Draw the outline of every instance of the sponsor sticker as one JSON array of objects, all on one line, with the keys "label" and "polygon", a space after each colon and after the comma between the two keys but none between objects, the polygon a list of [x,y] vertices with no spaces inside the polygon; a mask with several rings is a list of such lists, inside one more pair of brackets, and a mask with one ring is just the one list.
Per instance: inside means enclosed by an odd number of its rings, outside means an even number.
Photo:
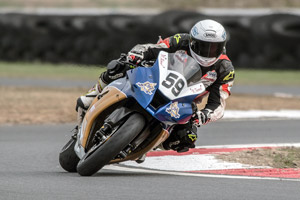
[{"label": "sponsor sticker", "polygon": [[204,37],[209,38],[216,38],[217,37],[215,32],[211,31],[207,31],[204,33]]},{"label": "sponsor sticker", "polygon": [[157,85],[156,83],[152,83],[148,81],[143,83],[138,82],[137,84],[140,88],[142,92],[144,92],[149,95],[150,95],[154,94],[152,93],[155,89],[156,84]]},{"label": "sponsor sticker", "polygon": [[222,35],[223,40],[226,40],[226,31],[224,31]]},{"label": "sponsor sticker", "polygon": [[178,44],[181,37],[180,34],[176,34],[174,37],[176,40],[177,44]]},{"label": "sponsor sticker", "polygon": [[170,104],[170,106],[166,108],[166,112],[170,114],[170,116],[176,118],[180,118],[178,103],[179,102],[172,102],[174,103]]},{"label": "sponsor sticker", "polygon": [[198,29],[196,26],[192,29],[192,34],[193,36],[197,36],[199,34]]},{"label": "sponsor sticker", "polygon": [[230,73],[226,76],[224,77],[223,81],[228,81],[234,78],[234,71],[230,71]]},{"label": "sponsor sticker", "polygon": [[192,142],[195,141],[196,141],[197,137],[196,135],[192,134],[188,134],[188,136]]},{"label": "sponsor sticker", "polygon": [[95,105],[93,105],[90,110],[90,112],[93,112],[95,109]]},{"label": "sponsor sticker", "polygon": [[160,61],[160,66],[163,66],[161,67],[166,68],[168,63],[167,62],[167,55],[165,54],[161,54],[160,59],[159,63]]},{"label": "sponsor sticker", "polygon": [[203,90],[202,86],[204,86],[202,84],[198,84],[198,85],[193,86],[189,88],[193,93],[197,93]]},{"label": "sponsor sticker", "polygon": [[109,78],[114,80],[124,76],[124,74],[122,73],[118,73],[120,74],[117,74],[113,76],[109,76]]}]

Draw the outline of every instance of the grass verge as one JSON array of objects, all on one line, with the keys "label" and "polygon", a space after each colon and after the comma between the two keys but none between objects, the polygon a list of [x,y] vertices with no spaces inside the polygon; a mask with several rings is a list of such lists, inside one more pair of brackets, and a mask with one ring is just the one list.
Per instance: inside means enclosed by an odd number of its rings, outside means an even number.
[{"label": "grass verge", "polygon": [[242,69],[238,69],[240,70],[236,70],[236,75],[235,84],[250,85],[276,85],[295,86],[300,86],[300,70],[260,70]]},{"label": "grass verge", "polygon": [[290,147],[280,147],[282,148],[260,149],[256,149],[251,151],[247,151],[233,152],[231,153],[218,155],[217,158],[226,161],[231,162],[235,162],[252,165],[259,166],[269,166],[275,168],[300,168],[300,148]]},{"label": "grass verge", "polygon": [[102,66],[92,66],[69,64],[61,64],[39,63],[23,63],[19,62],[15,63],[5,62],[0,62],[0,77],[24,78],[41,79],[62,79],[73,80],[71,79],[80,80],[97,80],[98,76],[106,69]]},{"label": "grass verge", "polygon": [[[56,123],[61,123],[76,122],[76,114],[75,107],[77,98],[82,94],[86,93],[86,89],[74,88],[70,88],[66,89],[62,88],[47,88],[0,86],[0,97],[0,124],[33,124]],[[256,109],[265,110],[288,109],[300,109],[300,98],[290,98],[288,105],[286,102],[286,98],[272,97],[273,96],[265,97],[250,95],[232,95],[227,102],[227,109],[232,110],[243,110]]]},{"label": "grass verge", "polygon": [[[35,79],[41,78],[54,79],[66,79],[70,80],[74,79],[79,80],[97,80],[98,76],[106,69],[102,66],[90,66],[78,65],[64,64],[30,63],[18,63],[0,62],[0,77],[34,78]],[[235,84],[246,85],[277,85],[296,86],[300,86],[300,70],[281,70],[283,71],[275,70],[259,70],[237,69],[236,74]]]}]

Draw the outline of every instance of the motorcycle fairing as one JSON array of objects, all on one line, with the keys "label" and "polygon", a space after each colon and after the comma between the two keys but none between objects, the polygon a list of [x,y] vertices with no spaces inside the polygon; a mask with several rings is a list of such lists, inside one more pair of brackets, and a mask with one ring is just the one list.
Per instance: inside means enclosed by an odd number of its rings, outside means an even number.
[{"label": "motorcycle fairing", "polygon": [[[175,70],[168,70],[169,60],[169,56],[177,56],[174,54],[169,54],[166,52],[161,52],[158,57],[158,58],[153,66],[148,68],[140,67],[128,71],[126,77],[119,79],[106,86],[97,99],[95,98],[84,118],[78,136],[78,141],[74,148],[75,151],[80,159],[84,156],[89,135],[95,119],[107,108],[127,98],[133,98],[149,113],[154,117],[162,122],[166,125],[171,125],[176,123],[181,124],[186,123],[190,118],[193,112],[192,105],[193,100],[200,94],[205,93],[205,87],[201,82],[190,86],[184,76]],[[163,82],[168,80],[167,78],[171,73],[184,82],[184,87],[181,88],[181,92],[176,96],[170,94],[170,90],[163,85]],[[163,103],[159,102],[158,106],[154,106],[154,100],[164,100]],[[162,138],[166,138],[166,133],[162,131]]]},{"label": "motorcycle fairing", "polygon": [[[193,100],[200,94],[205,92],[205,87],[201,82],[189,86],[184,76],[175,70],[168,69],[169,61],[169,55],[167,52],[161,51],[155,63],[152,67],[139,67],[128,71],[126,77],[117,80],[108,85],[118,88],[128,97],[132,97],[146,110],[157,119],[167,124],[183,124],[188,121],[193,113],[192,104]],[[166,88],[163,83],[167,81],[171,73],[179,80],[183,81],[181,91],[176,97],[172,92],[172,88]],[[164,103],[158,107],[152,105],[156,98],[164,99]],[[172,55],[179,56],[175,54],[169,54]],[[191,59],[186,55],[188,59]]]},{"label": "motorcycle fairing", "polygon": [[86,148],[86,146],[89,134],[94,121],[104,110],[113,104],[118,102],[126,98],[127,98],[127,96],[117,88],[108,86],[109,87],[105,87],[101,94],[105,94],[106,95],[102,98],[98,99],[99,98],[95,98],[93,102],[87,112],[84,118],[79,132],[78,133],[78,137],[80,138],[78,141],[78,145],[75,145],[75,150],[80,158],[84,155],[84,148]]}]

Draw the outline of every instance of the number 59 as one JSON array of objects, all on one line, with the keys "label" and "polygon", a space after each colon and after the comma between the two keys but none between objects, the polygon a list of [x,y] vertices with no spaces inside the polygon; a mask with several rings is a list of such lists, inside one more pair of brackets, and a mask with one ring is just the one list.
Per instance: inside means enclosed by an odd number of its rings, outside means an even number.
[{"label": "number 59", "polygon": [[169,73],[165,80],[162,83],[163,86],[169,89],[170,88],[172,87],[171,92],[175,95],[173,96],[178,96],[184,87],[185,83],[184,82],[180,77],[179,80],[177,75],[173,73]]}]

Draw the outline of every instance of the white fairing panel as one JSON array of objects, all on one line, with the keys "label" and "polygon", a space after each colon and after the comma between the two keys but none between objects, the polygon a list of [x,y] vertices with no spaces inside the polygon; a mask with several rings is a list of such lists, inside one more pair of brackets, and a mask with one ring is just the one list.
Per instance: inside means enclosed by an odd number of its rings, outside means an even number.
[{"label": "white fairing panel", "polygon": [[81,126],[77,135],[77,139],[78,138],[76,143],[74,147],[74,150],[77,155],[80,159],[85,155],[85,151],[81,144],[82,144],[83,134],[83,129]]},{"label": "white fairing panel", "polygon": [[[159,89],[162,93],[163,94],[171,100],[193,95],[198,95],[205,92],[205,88],[203,84],[203,83],[200,82],[191,86],[188,86],[187,81],[183,75],[178,72],[173,70],[169,70],[168,67],[169,60],[168,59],[168,53],[163,51],[161,51],[158,57],[159,61],[159,67],[160,75],[159,79],[160,81],[159,85]],[[173,94],[175,93],[176,95]]]},{"label": "white fairing panel", "polygon": [[[79,125],[79,129],[77,135],[77,141],[74,147],[74,150],[77,155],[80,159],[85,155],[85,150],[82,145],[83,142],[84,132],[86,128],[87,121],[86,118],[84,118],[82,123],[80,127]],[[95,109],[94,104],[93,106],[90,110]]]}]

